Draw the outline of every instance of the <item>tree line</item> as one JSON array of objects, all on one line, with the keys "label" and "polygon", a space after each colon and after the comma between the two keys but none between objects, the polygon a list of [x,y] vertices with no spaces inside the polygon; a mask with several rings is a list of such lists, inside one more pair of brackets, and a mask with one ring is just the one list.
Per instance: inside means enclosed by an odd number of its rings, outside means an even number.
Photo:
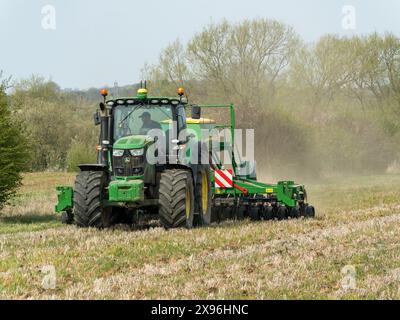
[{"label": "tree line", "polygon": [[[400,135],[400,39],[391,33],[348,37],[325,35],[314,43],[305,43],[291,26],[264,18],[233,23],[225,21],[208,25],[184,44],[178,39],[162,50],[157,63],[144,65],[142,70],[143,78],[148,80],[151,95],[173,95],[177,87],[185,86],[190,103],[235,103],[237,107],[237,127],[255,129],[256,155],[259,169],[267,176],[276,179],[313,177],[317,178],[345,174],[366,174],[381,173],[398,168]],[[55,82],[36,75],[13,83],[3,76],[0,87],[1,131],[0,151],[1,189],[10,180],[15,188],[21,180],[16,173],[12,179],[13,172],[28,171],[63,170],[75,171],[79,163],[95,161],[95,147],[98,142],[98,128],[94,127],[92,115],[100,98],[96,88],[85,91],[63,90]],[[137,84],[120,88],[110,88],[117,93],[125,96],[136,94]],[[205,114],[220,121],[228,121],[228,114]],[[3,198],[8,198],[7,192],[0,189]]]}]

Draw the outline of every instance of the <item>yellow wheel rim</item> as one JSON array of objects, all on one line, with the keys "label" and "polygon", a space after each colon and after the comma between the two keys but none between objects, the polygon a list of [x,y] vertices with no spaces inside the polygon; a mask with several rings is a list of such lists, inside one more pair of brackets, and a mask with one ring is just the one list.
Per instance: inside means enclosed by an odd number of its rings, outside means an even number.
[{"label": "yellow wheel rim", "polygon": [[209,194],[208,183],[207,174],[206,172],[202,172],[202,205],[203,215],[207,213],[208,209],[208,200]]},{"label": "yellow wheel rim", "polygon": [[185,203],[186,215],[187,219],[191,218],[190,217],[191,208],[191,204],[190,193],[189,188],[186,189]]}]

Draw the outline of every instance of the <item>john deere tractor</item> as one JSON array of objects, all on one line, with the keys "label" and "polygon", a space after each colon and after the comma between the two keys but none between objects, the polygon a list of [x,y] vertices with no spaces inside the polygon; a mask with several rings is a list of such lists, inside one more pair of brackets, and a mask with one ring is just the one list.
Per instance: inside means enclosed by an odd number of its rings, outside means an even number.
[{"label": "john deere tractor", "polygon": [[[166,229],[183,227],[191,228],[197,225],[208,225],[213,220],[224,218],[234,218],[249,217],[254,220],[296,218],[302,216],[311,217],[315,215],[314,207],[308,205],[304,187],[288,180],[277,184],[265,184],[256,181],[254,163],[242,162],[235,158],[233,143],[220,143],[217,151],[211,137],[202,137],[203,129],[214,129],[227,128],[232,134],[230,141],[234,141],[235,118],[233,105],[219,106],[197,106],[189,105],[184,97],[184,90],[180,87],[177,97],[149,97],[146,86],[142,84],[135,97],[127,97],[109,98],[106,88],[101,91],[103,100],[94,116],[95,125],[100,125],[99,144],[97,148],[98,160],[96,164],[82,164],[73,187],[63,186],[57,187],[58,201],[55,211],[62,214],[62,222],[69,224],[75,224],[80,227],[104,228],[116,223],[133,223],[136,217],[143,215],[155,216]],[[214,120],[201,118],[202,108],[224,108],[230,111],[230,125],[217,125]],[[228,150],[231,157],[231,169],[226,169],[219,156],[221,150]],[[191,118],[185,117],[189,107],[192,112]],[[227,179],[221,183],[221,177]]]}]

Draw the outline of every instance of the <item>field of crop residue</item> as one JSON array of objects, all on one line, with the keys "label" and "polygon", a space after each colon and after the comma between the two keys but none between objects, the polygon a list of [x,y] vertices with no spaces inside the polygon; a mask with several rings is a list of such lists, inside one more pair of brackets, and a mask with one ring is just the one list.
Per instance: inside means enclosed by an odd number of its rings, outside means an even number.
[{"label": "field of crop residue", "polygon": [[337,299],[400,298],[400,175],[356,177],[330,180],[307,185],[310,201],[317,207],[317,218],[313,220],[270,221],[266,222],[230,221],[206,228],[166,231],[160,228],[133,230],[120,225],[110,230],[84,230],[60,224],[58,216],[53,213],[55,198],[54,187],[58,184],[73,184],[73,174],[53,173],[25,174],[24,184],[12,207],[6,207],[0,215],[0,298],[7,299],[232,299]]}]

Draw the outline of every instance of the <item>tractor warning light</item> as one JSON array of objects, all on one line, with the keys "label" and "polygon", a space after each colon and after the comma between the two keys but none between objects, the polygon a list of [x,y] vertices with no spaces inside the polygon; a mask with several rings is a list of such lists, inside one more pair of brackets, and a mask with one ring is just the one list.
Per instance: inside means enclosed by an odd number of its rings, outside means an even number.
[{"label": "tractor warning light", "polygon": [[106,97],[109,93],[108,89],[107,89],[104,88],[100,90],[100,92],[102,96]]},{"label": "tractor warning light", "polygon": [[185,89],[181,87],[180,88],[179,87],[177,91],[179,96],[183,96],[185,93]]}]

